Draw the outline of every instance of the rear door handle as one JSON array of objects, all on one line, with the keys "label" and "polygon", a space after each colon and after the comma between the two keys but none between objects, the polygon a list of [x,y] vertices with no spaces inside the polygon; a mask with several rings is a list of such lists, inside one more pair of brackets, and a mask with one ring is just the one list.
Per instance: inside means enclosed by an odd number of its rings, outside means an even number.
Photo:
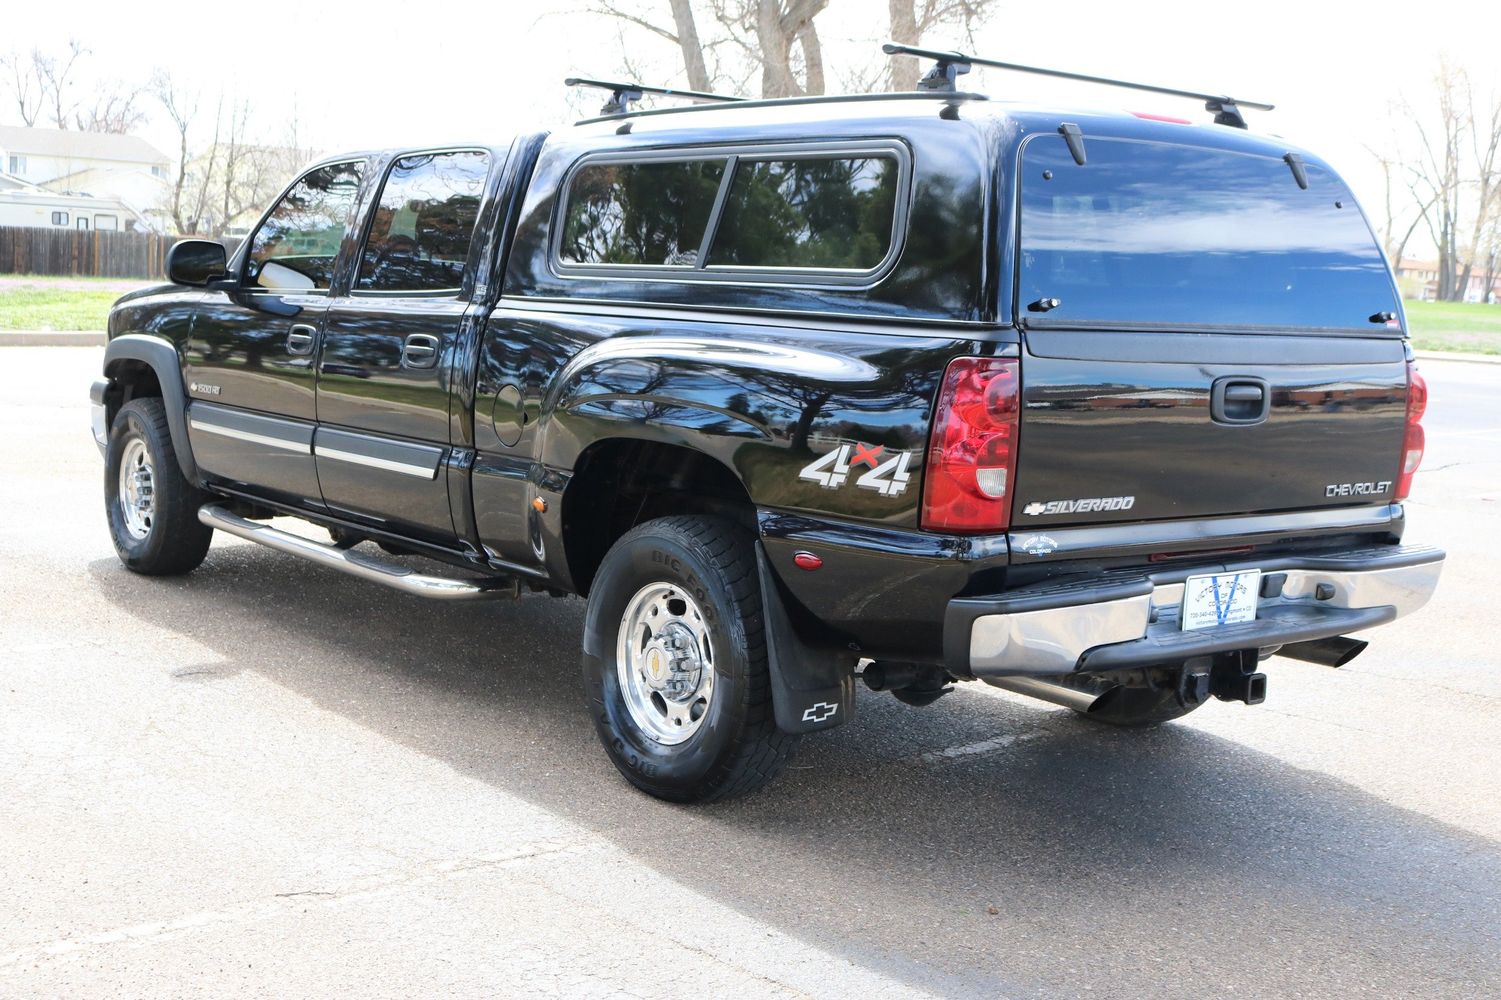
[{"label": "rear door handle", "polygon": [[1259,423],[1267,419],[1270,410],[1271,394],[1269,384],[1262,378],[1233,376],[1215,380],[1211,388],[1210,406],[1212,419],[1218,423],[1230,425],[1247,425]]},{"label": "rear door handle", "polygon": [[432,368],[437,364],[440,343],[439,338],[430,335],[414,334],[407,337],[404,342],[401,362],[404,367],[422,369]]},{"label": "rear door handle", "polygon": [[317,331],[315,327],[302,324],[292,325],[289,331],[286,342],[286,348],[289,354],[304,356],[312,354],[317,342]]}]

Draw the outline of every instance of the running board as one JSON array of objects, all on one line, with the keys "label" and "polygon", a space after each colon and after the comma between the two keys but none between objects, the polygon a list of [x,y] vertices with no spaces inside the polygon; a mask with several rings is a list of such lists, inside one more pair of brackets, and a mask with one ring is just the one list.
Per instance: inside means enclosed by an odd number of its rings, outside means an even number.
[{"label": "running board", "polygon": [[298,556],[318,564],[419,597],[450,601],[516,599],[522,594],[520,580],[513,577],[458,579],[420,574],[403,565],[364,553],[317,542],[264,524],[243,518],[216,504],[209,504],[199,508],[198,519],[204,524],[278,551]]}]

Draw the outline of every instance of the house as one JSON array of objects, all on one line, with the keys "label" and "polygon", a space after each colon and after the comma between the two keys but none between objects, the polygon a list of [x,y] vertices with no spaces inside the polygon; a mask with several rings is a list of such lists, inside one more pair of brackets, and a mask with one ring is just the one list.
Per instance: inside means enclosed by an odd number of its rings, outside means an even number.
[{"label": "house", "polygon": [[171,159],[142,138],[135,136],[28,127],[0,126],[0,173],[8,183],[0,185],[0,191],[17,181],[69,197],[93,197],[128,207],[128,218],[145,219],[152,210],[164,203],[171,181]]},{"label": "house", "polygon": [[[1438,262],[1409,259],[1403,259],[1395,265],[1394,272],[1404,297],[1433,302],[1437,297],[1439,266]],[[1473,303],[1501,303],[1501,273],[1493,273],[1489,298],[1486,293],[1487,268],[1484,261],[1478,261],[1472,270],[1468,285],[1464,290],[1463,301]],[[1456,268],[1455,275],[1456,283],[1462,276],[1462,268]]]}]

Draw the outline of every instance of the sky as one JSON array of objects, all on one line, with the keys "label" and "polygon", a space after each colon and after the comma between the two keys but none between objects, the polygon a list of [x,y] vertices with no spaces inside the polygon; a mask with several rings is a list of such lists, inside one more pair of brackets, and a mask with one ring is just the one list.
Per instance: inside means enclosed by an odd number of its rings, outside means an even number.
[{"label": "sky", "polygon": [[[181,3],[72,0],[64,5],[12,4],[0,21],[0,51],[61,50],[72,36],[91,50],[90,73],[96,78],[143,79],[159,66],[201,87],[207,105],[220,90],[251,99],[259,132],[275,138],[295,113],[303,144],[322,151],[502,138],[522,128],[560,128],[595,99],[569,95],[561,81],[567,74],[613,76],[621,73],[621,28],[609,19],[583,12],[588,0],[417,4],[372,0],[358,4],[270,4],[230,24],[227,6],[201,8],[202,16],[184,17]],[[1431,105],[1431,78],[1441,55],[1470,72],[1480,93],[1501,90],[1501,1],[1449,0],[1441,4],[1291,0],[1215,7],[1198,0],[1142,0],[1134,4],[1096,0],[1045,4],[1001,0],[968,49],[977,55],[1275,103],[1275,112],[1247,114],[1253,130],[1282,136],[1325,157],[1348,179],[1374,222],[1383,196],[1382,176],[1366,147],[1384,148],[1393,142],[1387,106],[1400,97]],[[974,72],[963,85],[996,98],[1207,117],[1193,102],[991,70]],[[880,0],[833,0],[818,20],[833,90],[841,69],[867,57],[883,38],[886,4]],[[661,81],[683,83],[676,49],[665,41],[627,30],[635,64]],[[143,133],[170,154],[176,138],[160,115]],[[923,41],[934,48],[962,47],[954,33],[936,33]],[[19,124],[12,107],[3,105],[0,124]]]}]

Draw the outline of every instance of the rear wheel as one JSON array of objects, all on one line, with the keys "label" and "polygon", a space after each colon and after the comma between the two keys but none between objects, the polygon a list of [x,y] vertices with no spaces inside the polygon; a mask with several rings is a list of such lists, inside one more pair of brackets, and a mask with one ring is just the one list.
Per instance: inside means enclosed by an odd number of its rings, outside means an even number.
[{"label": "rear wheel", "polygon": [[748,532],[720,518],[678,516],[651,521],[628,532],[609,550],[591,588],[586,629],[600,655],[584,655],[584,678],[596,729],[613,763],[633,785],[657,797],[678,802],[709,801],[747,793],[776,777],[796,745],[797,736],[780,731],[774,722],[764,628],[753,542]]},{"label": "rear wheel", "polygon": [[113,543],[123,564],[132,571],[148,575],[173,575],[189,572],[203,562],[212,538],[212,529],[197,520],[197,511],[208,497],[183,477],[168,429],[164,404],[157,398],[139,398],[122,407],[112,425],[106,455],[105,486],[106,511]]}]

